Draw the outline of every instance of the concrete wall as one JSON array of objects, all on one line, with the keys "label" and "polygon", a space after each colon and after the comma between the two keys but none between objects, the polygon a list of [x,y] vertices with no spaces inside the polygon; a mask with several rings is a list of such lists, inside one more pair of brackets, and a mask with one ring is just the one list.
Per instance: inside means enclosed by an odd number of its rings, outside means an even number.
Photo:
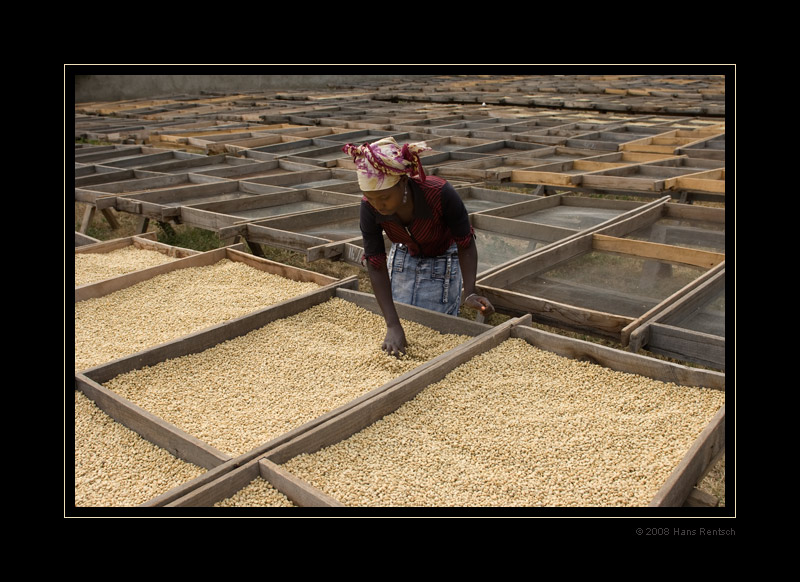
[{"label": "concrete wall", "polygon": [[415,76],[383,75],[99,75],[75,74],[74,78],[75,103],[159,97],[184,94],[199,94],[203,92],[270,91],[337,88],[346,88],[365,83],[409,79]]}]

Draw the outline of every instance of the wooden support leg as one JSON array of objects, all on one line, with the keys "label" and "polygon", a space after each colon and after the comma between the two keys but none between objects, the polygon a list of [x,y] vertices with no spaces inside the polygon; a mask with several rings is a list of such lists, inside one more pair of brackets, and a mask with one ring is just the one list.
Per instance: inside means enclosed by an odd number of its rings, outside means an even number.
[{"label": "wooden support leg", "polygon": [[103,215],[106,219],[113,230],[119,229],[120,224],[116,217],[110,208],[108,208],[101,211]]},{"label": "wooden support leg", "polygon": [[139,222],[137,226],[137,234],[142,234],[146,232],[149,225],[149,218],[143,216],[139,218]]},{"label": "wooden support leg", "polygon": [[85,234],[93,218],[96,209],[95,206],[90,204],[86,206],[80,229],[80,233]]},{"label": "wooden support leg", "polygon": [[245,239],[245,241],[250,249],[253,255],[263,258],[265,258],[265,254],[259,244],[250,241]]}]

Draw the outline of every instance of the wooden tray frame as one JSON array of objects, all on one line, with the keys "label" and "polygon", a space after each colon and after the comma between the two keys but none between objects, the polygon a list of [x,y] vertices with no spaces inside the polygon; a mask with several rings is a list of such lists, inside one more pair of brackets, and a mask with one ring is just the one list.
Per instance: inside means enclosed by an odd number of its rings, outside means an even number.
[{"label": "wooden tray frame", "polygon": [[674,157],[661,154],[654,154],[635,152],[613,152],[606,154],[596,155],[560,162],[555,162],[512,171],[510,177],[511,182],[567,186],[577,186],[582,183],[584,175],[629,166],[635,166],[643,163],[660,161]]},{"label": "wooden tray frame", "polygon": [[300,232],[304,226],[323,223],[331,223],[341,220],[359,219],[360,203],[355,205],[348,204],[330,208],[243,223],[220,229],[219,236],[224,239],[243,237],[252,250],[261,244],[272,247],[282,248],[304,253],[309,262],[324,258],[333,259],[341,257],[345,251],[346,245],[359,244],[362,238],[360,233],[344,239],[332,240]]},{"label": "wooden tray frame", "polygon": [[[344,507],[341,503],[283,469],[282,465],[299,454],[311,453],[346,439],[394,411],[432,384],[439,381],[458,366],[511,338],[521,338],[533,346],[573,359],[588,360],[603,366],[685,386],[701,386],[725,391],[725,375],[716,372],[691,368],[541,331],[528,326],[529,316],[510,320],[485,332],[470,342],[450,351],[439,365],[427,367],[411,377],[400,380],[352,406],[333,417],[274,447],[236,472],[232,471],[168,503],[168,507],[193,507],[208,506],[233,494],[258,476],[267,480],[299,507]],[[725,407],[723,407],[703,430],[651,501],[648,507],[682,507],[688,503],[698,483],[725,451]]]},{"label": "wooden tray frame", "polygon": [[[530,313],[536,321],[562,328],[611,339],[626,347],[632,332],[644,322],[714,275],[714,270],[724,268],[724,254],[714,253],[639,241],[634,241],[598,234],[595,230],[543,248],[504,268],[495,270],[477,281],[478,290],[491,301],[495,307],[514,313]],[[660,302],[638,317],[609,313],[562,303],[545,298],[508,290],[512,282],[545,270],[591,250],[627,254],[643,258],[660,259],[707,268],[706,272],[680,290]]]},{"label": "wooden tray frame", "polygon": [[629,349],[634,352],[644,349],[657,354],[725,371],[725,337],[687,329],[675,322],[685,314],[693,312],[715,297],[718,292],[725,288],[725,272],[723,268],[702,284],[689,292],[674,303],[644,322],[630,334]]},{"label": "wooden tray frame", "polygon": [[662,192],[676,186],[676,178],[687,177],[700,171],[696,166],[686,167],[690,160],[687,156],[678,156],[661,160],[626,166],[582,175],[581,186],[587,188],[610,189]]},{"label": "wooden tray frame", "polygon": [[[660,204],[649,206],[646,210],[609,225],[598,231],[599,233],[620,238],[624,238],[639,229],[652,224],[663,218],[669,218],[693,220],[716,223],[726,225],[726,213],[724,208],[704,206],[670,202],[668,198],[663,198]],[[685,246],[666,241],[649,241],[676,246]],[[714,241],[709,241],[709,247],[714,247]]]},{"label": "wooden tray frame", "polygon": [[232,198],[253,196],[285,191],[287,189],[241,180],[227,180],[222,178],[206,177],[196,173],[197,184],[154,190],[130,192],[116,196],[98,198],[95,204],[99,208],[112,207],[117,210],[168,223],[181,215],[181,206],[196,204],[207,198],[210,203],[216,197],[234,194],[241,194]]},{"label": "wooden tray frame", "polygon": [[302,211],[287,211],[268,217],[247,218],[234,214],[236,211],[255,210],[265,208],[275,208],[303,201],[314,201],[331,208],[341,206],[360,205],[362,196],[319,189],[307,189],[297,190],[288,188],[283,191],[223,201],[181,206],[178,220],[183,224],[218,232],[223,229],[252,222],[257,222],[274,217],[283,217],[326,209],[324,208]]},{"label": "wooden tray frame", "polygon": [[[162,344],[134,354],[88,369],[75,372],[75,389],[83,392],[112,418],[138,433],[147,440],[167,450],[177,457],[209,469],[206,473],[147,502],[142,506],[165,506],[262,455],[273,448],[334,417],[430,367],[436,368],[447,361],[451,352],[447,352],[383,385],[378,386],[359,397],[270,441],[238,457],[231,457],[211,447],[104,387],[103,383],[123,373],[191,353],[197,353],[228,340],[264,326],[273,321],[294,315],[335,297],[350,301],[380,315],[380,309],[373,295],[357,292],[358,278],[353,276],[287,301]],[[467,344],[479,341],[482,335],[492,329],[489,325],[400,304],[396,307],[401,318],[417,322],[444,333],[458,333],[474,337]]]},{"label": "wooden tray frame", "polygon": [[148,232],[140,235],[136,235],[104,241],[98,241],[92,244],[83,245],[75,249],[75,254],[99,254],[112,252],[119,249],[129,247],[134,247],[159,252],[170,257],[183,258],[201,253],[192,249],[188,249],[162,243],[156,241],[157,233],[153,232]]}]

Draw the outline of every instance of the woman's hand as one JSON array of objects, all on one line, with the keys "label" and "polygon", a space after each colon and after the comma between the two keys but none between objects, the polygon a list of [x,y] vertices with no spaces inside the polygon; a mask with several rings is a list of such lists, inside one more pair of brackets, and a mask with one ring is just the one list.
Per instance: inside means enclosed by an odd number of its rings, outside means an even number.
[{"label": "woman's hand", "polygon": [[407,345],[405,335],[402,326],[392,326],[387,328],[387,333],[381,347],[383,351],[398,358],[404,354],[405,354]]},{"label": "woman's hand", "polygon": [[471,308],[476,309],[479,313],[485,317],[492,315],[495,311],[493,306],[487,298],[473,293],[465,299],[464,305]]}]

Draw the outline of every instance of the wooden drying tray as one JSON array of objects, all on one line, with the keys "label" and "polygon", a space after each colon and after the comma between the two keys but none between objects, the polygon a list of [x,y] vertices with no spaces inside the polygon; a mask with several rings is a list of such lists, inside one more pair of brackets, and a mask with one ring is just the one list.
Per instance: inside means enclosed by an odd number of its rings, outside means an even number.
[{"label": "wooden drying tray", "polygon": [[[477,283],[478,290],[498,308],[513,313],[530,313],[537,321],[561,328],[608,338],[618,342],[625,347],[633,330],[654,314],[671,304],[705,279],[713,275],[713,269],[724,263],[724,255],[720,254],[648,242],[636,241],[590,233],[571,237],[538,251],[523,259],[481,278]],[[669,297],[665,298],[643,313],[635,316],[613,313],[582,307],[510,290],[514,283],[526,277],[541,273],[590,251],[628,255],[635,258],[661,260],[707,269],[705,273]]]},{"label": "wooden drying tray", "polygon": [[132,247],[159,252],[167,256],[177,258],[183,258],[201,253],[192,249],[187,249],[158,242],[156,239],[157,233],[153,232],[149,232],[138,235],[99,242],[82,246],[75,249],[75,254],[98,254],[109,253],[123,248]]},{"label": "wooden drying tray", "polygon": [[697,161],[684,156],[677,156],[660,160],[638,164],[624,166],[612,169],[583,174],[581,178],[581,187],[588,188],[619,190],[631,190],[647,192],[663,192],[667,190],[669,185],[674,185],[674,179],[698,173],[698,167],[689,165]]},{"label": "wooden drying tray", "polygon": [[[647,203],[615,200],[574,197],[561,193],[543,197],[538,195],[532,200],[527,201],[473,214],[469,217],[475,228],[514,236],[520,236],[547,243],[542,247],[480,273],[479,280],[519,262],[542,253],[555,246],[574,238],[598,231],[618,222],[655,208],[659,208],[668,201],[669,196]],[[571,229],[554,225],[540,224],[533,221],[517,220],[518,216],[559,207],[595,207],[619,210],[619,215],[582,230]],[[540,185],[535,192],[536,195],[545,189]]]},{"label": "wooden drying tray", "polygon": [[660,312],[645,321],[630,334],[629,349],[634,352],[644,348],[654,353],[723,371],[725,371],[725,335],[711,334],[689,329],[683,324],[684,320],[701,310],[704,305],[713,300],[725,289],[725,269],[718,271],[710,278]]},{"label": "wooden drying tray", "polygon": [[217,154],[213,155],[202,155],[194,156],[189,158],[164,161],[159,161],[155,163],[142,166],[139,169],[162,174],[189,173],[201,173],[215,169],[237,167],[244,165],[251,165],[258,162],[255,160],[234,157],[223,154]]},{"label": "wooden drying tray", "polygon": [[564,146],[569,139],[588,134],[594,134],[600,131],[607,131],[623,125],[623,122],[615,122],[602,123],[592,122],[576,122],[564,123],[554,126],[517,133],[515,133],[513,139],[521,141],[558,146]]},{"label": "wooden drying tray", "polygon": [[[725,390],[725,375],[716,372],[691,368],[541,331],[528,326],[529,316],[510,320],[491,329],[442,356],[436,365],[427,366],[411,377],[404,378],[354,403],[345,410],[272,447],[260,457],[254,457],[214,480],[208,481],[164,505],[168,507],[192,507],[209,506],[232,495],[260,475],[300,507],[343,507],[341,503],[288,472],[282,465],[300,454],[309,454],[347,439],[394,411],[465,362],[488,351],[510,338],[521,338],[533,346],[570,358],[590,361],[609,368],[687,386],[700,386],[720,390]],[[720,457],[725,447],[725,410],[724,406],[700,434],[650,503],[650,507],[682,507],[689,500],[697,484]]]},{"label": "wooden drying tray", "polygon": [[138,181],[149,179],[162,180],[168,177],[158,173],[138,170],[125,170],[111,169],[114,171],[97,173],[84,179],[76,179],[75,202],[85,204],[86,207],[79,232],[85,233],[90,225],[97,210],[101,212],[113,229],[119,228],[119,223],[112,210],[115,198],[113,193],[124,191],[128,185],[141,183]]},{"label": "wooden drying tray", "polygon": [[156,177],[160,175],[159,173],[136,169],[121,169],[107,166],[97,165],[82,165],[76,168],[75,177],[75,188],[88,187],[110,183],[110,182],[125,181],[146,177]]},{"label": "wooden drying tray", "polygon": [[551,163],[546,159],[546,155],[554,152],[555,148],[548,146],[541,146],[544,149],[528,150],[506,155],[483,155],[476,157],[432,167],[430,173],[441,177],[447,180],[462,180],[474,182],[501,182],[511,178],[516,168],[524,168]]},{"label": "wooden drying tray", "polygon": [[[353,276],[280,304],[200,331],[115,361],[76,373],[75,388],[83,392],[111,417],[179,458],[209,469],[206,473],[142,505],[159,506],[168,505],[194,491],[205,487],[219,477],[229,473],[280,445],[384,391],[420,373],[427,368],[436,368],[449,358],[446,353],[382,386],[378,386],[358,398],[296,428],[238,457],[233,458],[209,446],[104,387],[103,383],[121,374],[185,355],[199,352],[236,337],[244,335],[271,322],[292,316],[335,297],[350,301],[377,314],[382,313],[373,295],[357,292],[358,278]],[[416,322],[444,333],[453,333],[472,336],[477,342],[482,334],[493,328],[487,325],[410,306],[400,304],[397,311],[401,318]]]},{"label": "wooden drying tray", "polygon": [[74,162],[84,164],[94,164],[104,162],[118,158],[157,153],[165,151],[157,148],[139,146],[137,145],[114,145],[112,146],[101,146],[90,148],[90,151],[84,151],[80,149],[76,149],[74,155]]},{"label": "wooden drying tray", "polygon": [[[327,208],[350,205],[360,205],[361,195],[333,192],[320,189],[287,189],[283,191],[228,200],[195,204],[180,207],[179,222],[191,226],[218,232],[222,229],[251,222],[260,221],[271,217],[295,215]],[[317,206],[314,208],[303,208],[310,205]]]},{"label": "wooden drying tray", "polygon": [[[122,169],[128,168],[141,169],[159,163],[196,158],[204,158],[206,154],[193,153],[177,150],[167,150],[156,148],[141,148],[150,150],[147,152],[134,153],[130,152],[123,154],[107,156],[96,160],[106,166]],[[76,161],[81,161],[76,157]]]},{"label": "wooden drying tray", "polygon": [[180,207],[199,203],[239,198],[284,191],[281,187],[264,185],[248,182],[209,177],[196,178],[192,179],[201,183],[144,191],[130,192],[116,196],[99,198],[96,203],[99,208],[112,207],[119,211],[142,216],[144,218],[167,222],[180,216]]},{"label": "wooden drying tray", "polygon": [[297,141],[304,138],[291,135],[268,133],[252,132],[248,135],[232,136],[228,138],[210,139],[204,139],[194,138],[189,140],[192,145],[204,147],[208,153],[218,153],[222,152],[233,153],[240,153],[245,150],[267,145]]},{"label": "wooden drying tray", "polygon": [[[225,240],[241,236],[255,253],[259,253],[257,245],[262,244],[272,247],[282,248],[305,253],[309,262],[324,258],[333,259],[358,254],[356,249],[349,251],[350,245],[359,245],[362,238],[357,226],[360,210],[360,204],[347,205],[251,222],[220,229],[219,236]],[[337,225],[348,221],[355,224],[352,234],[341,237],[332,238],[305,233],[314,229],[323,228],[327,225]]]},{"label": "wooden drying tray", "polygon": [[584,175],[632,166],[644,163],[664,160],[675,156],[634,152],[614,152],[608,154],[596,155],[575,160],[539,165],[526,169],[515,170],[510,173],[510,182],[571,186],[577,186],[582,184]]},{"label": "wooden drying tray", "polygon": [[132,195],[179,187],[224,182],[228,181],[221,178],[199,174],[165,174],[127,170],[123,172],[127,177],[120,176],[116,179],[101,183],[88,185],[75,188],[75,201],[92,205],[101,210],[114,208],[116,195]]},{"label": "wooden drying tray", "polygon": [[[678,234],[690,235],[696,242],[692,244],[679,240],[679,236],[669,236],[668,230],[664,230],[660,240],[650,240],[650,242],[704,249],[704,250],[715,249],[720,253],[724,253],[724,228],[726,223],[725,208],[669,202],[669,198],[665,197],[660,204],[650,206],[643,211],[607,226],[597,233],[620,238],[626,238],[631,234],[643,228],[653,225],[661,219],[669,219],[688,222],[687,226],[670,226],[669,231]],[[718,230],[709,230],[702,227],[692,226],[692,221],[696,224],[708,223],[721,226]]]},{"label": "wooden drying tray", "polygon": [[463,153],[481,154],[486,155],[498,156],[529,153],[548,148],[549,146],[544,144],[532,143],[528,141],[501,140],[487,142],[483,144],[459,149],[458,152]]},{"label": "wooden drying tray", "polygon": [[299,163],[308,164],[325,168],[336,168],[355,169],[355,166],[351,166],[346,162],[352,162],[349,156],[342,151],[343,144],[337,144],[329,146],[322,146],[282,157],[280,158]]},{"label": "wooden drying tray", "polygon": [[[455,188],[468,210],[469,214],[480,213],[500,207],[541,198],[541,195],[515,192],[500,189],[486,188],[478,186],[459,186]],[[474,206],[477,210],[469,210]]]},{"label": "wooden drying tray", "polygon": [[248,182],[259,184],[290,188],[304,189],[309,188],[322,189],[321,183],[336,181],[343,183],[357,183],[357,175],[355,171],[341,168],[321,168],[316,166],[292,162],[284,157],[273,162],[290,171],[284,171],[273,175],[251,178]]},{"label": "wooden drying tray", "polygon": [[289,124],[278,124],[264,125],[256,123],[239,123],[231,124],[221,127],[211,127],[207,129],[199,129],[193,128],[173,130],[169,128],[150,135],[150,142],[154,144],[161,142],[186,145],[190,143],[189,140],[196,138],[200,139],[221,137],[246,134],[252,132],[259,132],[277,129],[292,128],[299,127]]},{"label": "wooden drying tray", "polygon": [[708,170],[669,179],[665,181],[665,188],[672,190],[695,192],[700,192],[724,195],[726,186],[725,168]]},{"label": "wooden drying tray", "polygon": [[595,132],[574,136],[569,138],[564,145],[571,147],[607,151],[620,151],[623,144],[644,138],[650,136],[661,134],[667,132],[662,128],[657,128],[649,126],[637,126],[633,124],[626,124],[620,126],[603,129]]},{"label": "wooden drying tray", "polygon": [[706,128],[708,129],[685,130],[674,130],[654,136],[646,137],[623,144],[619,147],[623,151],[632,151],[650,153],[675,154],[682,148],[691,147],[704,141],[716,138],[724,135],[724,129],[714,128]]},{"label": "wooden drying tray", "polygon": [[293,267],[243,252],[243,245],[239,244],[193,254],[190,250],[188,256],[168,263],[151,267],[109,279],[75,287],[75,302],[104,296],[160,275],[181,269],[206,266],[215,264],[224,259],[243,263],[253,268],[281,276],[295,281],[308,282],[313,282],[323,286],[337,283],[337,279],[316,272]]},{"label": "wooden drying tray", "polygon": [[594,208],[607,210],[619,213],[621,215],[638,211],[650,204],[637,201],[602,198],[594,198],[571,196],[563,193],[546,196],[539,196],[538,192],[544,191],[541,185],[532,195],[528,195],[526,200],[501,206],[497,208],[484,211],[479,214],[519,220],[524,216],[530,216],[530,219],[524,219],[525,222],[536,222],[535,217],[536,212],[549,210],[558,207]]},{"label": "wooden drying tray", "polygon": [[[339,142],[326,138],[309,138],[297,136],[297,139],[258,147],[250,148],[259,154],[269,154],[277,159],[281,159],[293,156],[301,155],[305,152],[314,149],[337,146]],[[312,164],[306,163],[307,166],[316,167]]]}]

